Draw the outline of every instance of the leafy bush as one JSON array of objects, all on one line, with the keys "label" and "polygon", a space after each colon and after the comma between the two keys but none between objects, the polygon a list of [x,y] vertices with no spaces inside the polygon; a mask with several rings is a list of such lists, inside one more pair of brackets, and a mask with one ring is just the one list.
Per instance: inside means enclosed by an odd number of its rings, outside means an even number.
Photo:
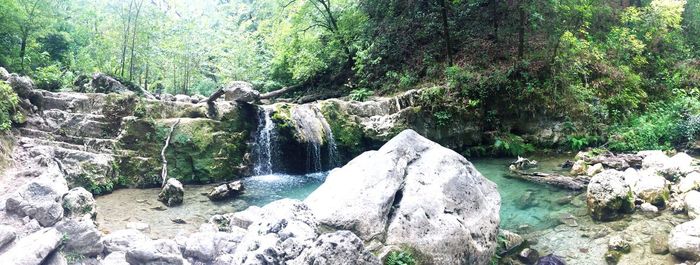
[{"label": "leafy bush", "polygon": [[10,129],[13,121],[16,122],[22,120],[22,114],[16,110],[19,102],[19,98],[10,86],[3,82],[0,82],[0,131],[5,131]]},{"label": "leafy bush", "polygon": [[365,88],[359,88],[361,89],[356,89],[352,91],[351,90],[350,97],[351,99],[357,101],[364,101],[368,99],[369,97],[373,95],[373,92]]},{"label": "leafy bush", "polygon": [[401,250],[403,251],[396,251],[392,252],[388,255],[386,260],[385,265],[415,265],[416,263],[415,259],[409,251]]},{"label": "leafy bush", "polygon": [[50,66],[37,68],[33,74],[33,80],[35,81],[37,88],[52,91],[58,91],[63,87],[64,83],[64,74],[60,69],[58,65],[52,65]]},{"label": "leafy bush", "polygon": [[631,151],[655,149],[670,149],[677,145],[680,145],[696,139],[699,126],[696,118],[692,118],[700,113],[700,105],[696,99],[684,96],[681,96],[670,102],[666,103],[663,102],[651,105],[649,109],[644,113],[630,119],[626,122],[613,128],[609,140],[609,148],[614,151]]},{"label": "leafy bush", "polygon": [[582,136],[570,135],[568,136],[567,137],[567,141],[568,146],[567,146],[570,150],[577,151],[581,150],[587,147],[589,147],[601,141],[600,137],[594,136],[584,135]]},{"label": "leafy bush", "polygon": [[516,156],[520,156],[535,150],[533,145],[525,142],[523,138],[519,136],[512,134],[508,134],[501,136],[497,137],[495,142],[493,145],[493,150],[496,155]]}]

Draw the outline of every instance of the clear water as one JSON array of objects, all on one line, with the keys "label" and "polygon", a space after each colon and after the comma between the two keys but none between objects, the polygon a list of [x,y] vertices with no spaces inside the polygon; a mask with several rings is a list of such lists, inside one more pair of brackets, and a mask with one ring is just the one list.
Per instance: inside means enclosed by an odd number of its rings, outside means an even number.
[{"label": "clear water", "polygon": [[[498,189],[501,196],[501,226],[507,230],[520,231],[529,229],[540,230],[558,225],[560,216],[571,213],[575,209],[571,202],[581,204],[579,193],[507,177],[508,166],[515,159],[474,159],[470,161],[484,176],[498,185]],[[537,159],[539,166],[533,171],[548,172],[562,172],[558,165],[563,162],[564,158],[549,157]]]},{"label": "clear water", "polygon": [[[150,225],[149,235],[155,238],[172,238],[181,230],[188,232],[194,232],[213,215],[240,211],[250,206],[262,206],[270,202],[284,198],[304,199],[319,186],[323,183],[328,172],[323,172],[298,176],[278,174],[274,174],[255,176],[243,179],[245,190],[244,194],[231,200],[218,202],[212,202],[205,195],[216,185],[185,185],[184,203],[179,206],[167,208],[156,199],[161,189],[122,189],[96,198],[98,210],[98,221],[101,229],[107,232],[125,229],[128,222],[142,222]],[[172,221],[180,218],[187,224],[178,224]]]},{"label": "clear water", "polygon": [[[220,202],[212,202],[205,196],[215,185],[186,185],[184,205],[168,208],[156,200],[160,189],[123,189],[97,198],[98,208],[98,218],[101,228],[108,231],[124,229],[128,222],[142,222],[151,224],[151,237],[166,238],[175,236],[179,228],[192,233],[212,215],[239,211],[251,206],[262,206],[270,202],[284,198],[304,199],[324,182],[327,172],[297,176],[280,174],[271,174],[255,176],[243,179],[245,191],[242,195],[232,200]],[[502,199],[501,212],[501,226],[506,229],[521,232],[530,232],[534,230],[543,230],[558,225],[561,215],[573,213],[577,209],[585,209],[578,193],[559,189],[515,179],[507,178],[507,168],[512,159],[478,159],[472,161],[476,167],[484,176],[497,184]],[[540,159],[540,165],[537,171],[550,172],[559,171],[557,165],[565,159],[553,158]],[[171,220],[182,219],[187,224],[176,224]]]}]

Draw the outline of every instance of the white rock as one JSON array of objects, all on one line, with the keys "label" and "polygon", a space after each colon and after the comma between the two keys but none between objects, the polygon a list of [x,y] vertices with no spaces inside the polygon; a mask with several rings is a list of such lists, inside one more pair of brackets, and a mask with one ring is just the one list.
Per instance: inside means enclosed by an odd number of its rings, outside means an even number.
[{"label": "white rock", "polygon": [[669,249],[672,254],[680,258],[685,259],[697,260],[700,259],[700,219],[696,219],[676,226],[671,232],[669,238]]},{"label": "white rock", "polygon": [[135,229],[126,229],[113,232],[107,235],[103,238],[106,253],[119,252],[125,252],[132,246],[137,242],[149,240],[147,236],[140,231]]},{"label": "white rock", "polygon": [[654,213],[658,212],[658,208],[655,206],[649,203],[645,203],[647,202],[640,204],[640,210],[643,212]]},{"label": "white rock", "polygon": [[589,176],[594,176],[594,175],[599,173],[603,171],[603,165],[600,163],[598,163],[594,165],[589,167],[586,171],[586,174]]},{"label": "white rock", "polygon": [[127,251],[125,256],[126,260],[129,264],[150,265],[160,265],[169,264],[178,265],[189,264],[181,255],[178,245],[172,240],[164,239],[150,241],[149,240],[137,242],[134,246]]},{"label": "white rock", "polygon": [[585,174],[587,170],[587,166],[585,161],[581,159],[578,159],[573,165],[570,172],[571,175],[581,175]]},{"label": "white rock", "polygon": [[422,137],[412,130],[406,130],[398,135],[377,151],[365,152],[342,168],[333,170],[322,185],[305,200],[314,214],[321,223],[337,229],[346,229],[354,232],[365,241],[380,240],[384,237],[386,245],[407,245],[439,264],[484,264],[488,262],[496,247],[495,239],[498,233],[500,197],[493,183],[485,178],[462,156]]},{"label": "white rock", "polygon": [[700,190],[700,172],[695,171],[690,173],[684,177],[680,179],[679,184],[678,182],[677,188],[680,193],[684,193],[689,191],[692,190]]},{"label": "white rock", "polygon": [[652,169],[659,170],[665,167],[670,160],[668,156],[661,151],[655,150],[657,151],[642,151],[637,154],[644,157],[642,163],[642,169]]},{"label": "white rock", "polygon": [[614,170],[605,170],[591,178],[587,191],[587,203],[589,211],[593,219],[605,221],[613,220],[619,218],[622,214],[629,213],[634,211],[634,200],[630,186],[626,182],[624,178],[624,173]]},{"label": "white rock", "polygon": [[134,229],[142,232],[147,233],[150,231],[150,225],[146,223],[138,222],[129,222],[126,224],[126,228],[129,229]]},{"label": "white rock", "polygon": [[650,170],[644,170],[640,172],[640,176],[638,180],[635,184],[633,188],[634,194],[639,198],[649,203],[653,204],[657,206],[665,206],[665,205],[669,198],[669,191],[666,179],[663,177],[658,175],[654,172]]},{"label": "white rock", "polygon": [[57,230],[53,228],[45,228],[21,239],[10,249],[0,256],[0,264],[25,265],[38,265],[61,244],[62,234]]},{"label": "white rock", "polygon": [[700,192],[698,191],[689,191],[685,196],[685,200],[686,208],[688,215],[691,219],[698,219],[699,216],[700,218]]}]

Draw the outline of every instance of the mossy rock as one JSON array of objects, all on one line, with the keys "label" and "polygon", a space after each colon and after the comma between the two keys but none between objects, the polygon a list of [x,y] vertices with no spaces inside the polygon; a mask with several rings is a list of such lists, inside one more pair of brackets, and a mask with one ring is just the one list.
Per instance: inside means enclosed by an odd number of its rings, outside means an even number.
[{"label": "mossy rock", "polygon": [[114,93],[108,94],[105,98],[105,103],[102,110],[102,113],[108,121],[119,124],[123,117],[132,116],[136,107],[140,102],[139,98],[132,94],[119,94]]},{"label": "mossy rock", "polygon": [[328,123],[333,133],[341,157],[341,161],[345,163],[364,152],[370,150],[379,148],[384,141],[375,137],[371,137],[366,134],[359,122],[355,117],[342,110],[338,103],[331,101],[327,101],[322,103],[320,108],[321,112]]}]

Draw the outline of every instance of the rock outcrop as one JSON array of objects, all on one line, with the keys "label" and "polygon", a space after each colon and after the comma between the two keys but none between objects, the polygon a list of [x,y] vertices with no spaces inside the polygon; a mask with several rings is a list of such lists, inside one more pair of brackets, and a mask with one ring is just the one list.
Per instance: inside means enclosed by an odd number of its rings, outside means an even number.
[{"label": "rock outcrop", "polygon": [[485,178],[462,156],[424,138],[411,130],[406,130],[398,135],[377,151],[369,151],[354,159],[347,165],[331,172],[324,183],[305,200],[309,207],[321,224],[335,229],[352,231],[365,241],[381,243],[387,245],[407,245],[429,258],[429,263],[476,264],[487,264],[495,250],[495,239],[498,232],[500,197],[494,184]]},{"label": "rock outcrop", "polygon": [[587,203],[590,215],[595,220],[608,221],[616,219],[626,213],[630,213],[634,211],[634,197],[630,186],[625,182],[624,173],[614,170],[606,170],[594,176],[589,183],[587,191]]},{"label": "rock outcrop", "polygon": [[698,191],[691,191],[686,194],[684,199],[688,216],[692,219],[698,219],[700,216],[700,192]]},{"label": "rock outcrop", "polygon": [[28,216],[37,220],[44,227],[52,226],[62,218],[64,213],[61,201],[63,194],[67,193],[67,188],[65,182],[41,179],[30,182],[19,188],[17,192],[6,200],[6,211],[15,213],[21,216]]},{"label": "rock outcrop", "polygon": [[668,244],[670,252],[674,255],[680,258],[696,260],[700,260],[700,219],[697,219],[678,225],[670,232]]},{"label": "rock outcrop", "polygon": [[59,231],[53,228],[44,228],[21,239],[10,249],[0,256],[0,264],[25,265],[35,265],[42,264],[42,261],[57,248],[61,244],[62,235]]},{"label": "rock outcrop", "polygon": [[78,220],[74,219],[66,219],[56,224],[55,228],[64,235],[66,239],[63,245],[63,250],[69,253],[73,253],[87,257],[95,257],[102,254],[104,247],[102,238],[102,234],[91,220],[87,219]]}]

